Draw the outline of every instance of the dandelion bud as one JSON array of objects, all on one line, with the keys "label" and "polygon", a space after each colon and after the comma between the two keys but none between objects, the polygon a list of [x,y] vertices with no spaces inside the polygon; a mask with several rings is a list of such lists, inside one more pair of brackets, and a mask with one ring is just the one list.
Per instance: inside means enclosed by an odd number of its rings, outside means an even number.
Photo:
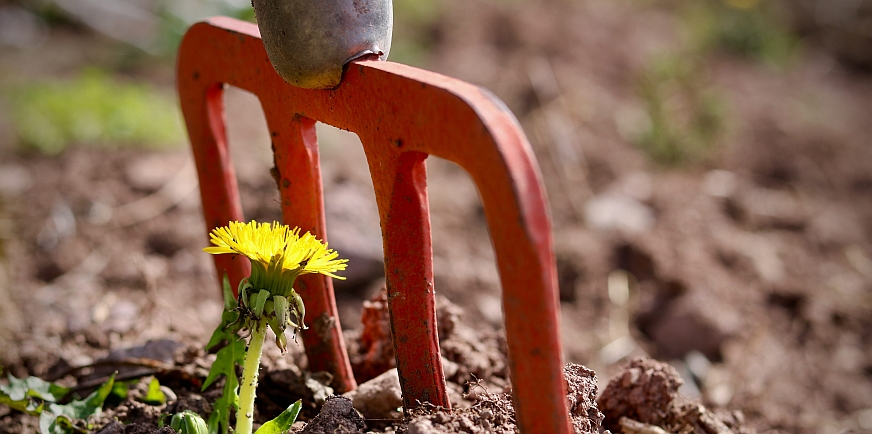
[{"label": "dandelion bud", "polygon": [[274,309],[277,320],[283,329],[289,324],[290,318],[290,307],[287,298],[279,295],[273,296]]},{"label": "dandelion bud", "polygon": [[262,315],[265,304],[268,299],[270,295],[269,291],[263,288],[260,292],[252,296],[252,300],[251,309],[253,310],[255,317],[259,318]]},{"label": "dandelion bud", "polygon": [[287,350],[287,339],[284,332],[281,332],[276,334],[276,343],[277,347],[281,350],[282,353],[285,353]]},{"label": "dandelion bud", "polygon": [[305,306],[302,299],[296,291],[292,291],[290,295],[294,306],[301,329],[308,329],[303,322],[305,315]]},{"label": "dandelion bud", "polygon": [[186,409],[185,411],[177,413],[172,417],[170,427],[180,434],[208,434],[209,430],[204,420],[197,414]]},{"label": "dandelion bud", "polygon": [[249,302],[250,294],[249,296],[250,291],[254,289],[253,285],[249,282],[248,278],[243,278],[240,282],[238,289],[238,294],[239,298],[244,306],[250,308],[250,304]]}]

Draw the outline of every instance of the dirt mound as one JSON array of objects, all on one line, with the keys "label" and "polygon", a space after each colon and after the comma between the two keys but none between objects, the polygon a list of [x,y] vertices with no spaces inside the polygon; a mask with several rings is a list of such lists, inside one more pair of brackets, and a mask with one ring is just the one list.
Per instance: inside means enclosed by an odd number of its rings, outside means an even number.
[{"label": "dirt mound", "polygon": [[684,383],[677,370],[668,364],[648,358],[636,358],[629,362],[618,375],[611,380],[597,402],[605,415],[603,426],[615,433],[644,433],[651,434],[668,432],[694,434],[729,434],[736,433],[749,434],[757,431],[744,425],[744,418],[741,412],[712,412],[700,403],[689,400],[678,393],[679,387]]}]

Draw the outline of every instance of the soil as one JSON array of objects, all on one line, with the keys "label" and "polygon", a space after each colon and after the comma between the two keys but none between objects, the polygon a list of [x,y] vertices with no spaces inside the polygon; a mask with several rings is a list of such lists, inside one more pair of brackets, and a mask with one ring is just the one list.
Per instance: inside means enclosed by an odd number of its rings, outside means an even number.
[{"label": "soil", "polygon": [[[531,140],[549,193],[560,284],[564,361],[574,426],[580,432],[656,433],[661,432],[869,432],[872,428],[872,146],[872,75],[844,64],[811,37],[790,66],[777,69],[745,57],[713,51],[703,59],[706,79],[720,91],[729,109],[726,134],[709,157],[676,167],[659,166],[630,142],[623,125],[645,105],[637,93],[638,78],[652,59],[680,43],[677,14],[667,7],[600,0],[503,2],[449,1],[440,20],[427,29],[431,51],[423,67],[490,88],[513,110]],[[143,384],[152,374],[177,397],[165,407],[140,403],[134,394],[110,406],[95,425],[105,433],[155,432],[160,414],[187,408],[206,415],[217,388],[198,390],[213,357],[200,350],[220,318],[222,303],[210,261],[189,151],[183,146],[167,151],[72,146],[58,156],[44,156],[17,149],[6,111],[0,111],[0,320],[0,364],[17,377],[34,375],[76,385],[96,384],[111,370]],[[514,432],[514,422],[501,326],[500,287],[481,207],[473,184],[457,166],[431,157],[428,163],[440,338],[454,413],[424,408],[401,424],[396,406],[367,409],[362,421],[374,432]],[[379,380],[371,401],[397,402],[397,391],[383,375],[394,366],[386,318],[378,218],[363,154],[353,135],[319,127],[330,245],[351,260],[347,282],[336,284],[340,315],[358,381]],[[265,123],[255,98],[230,88],[226,94],[230,137],[246,218],[267,221],[280,218]],[[295,344],[286,356],[267,344],[257,418],[261,423],[297,399],[305,400],[297,431],[313,432],[320,409],[329,402],[357,429],[361,426],[342,398],[332,398],[329,375],[308,372],[304,352]],[[114,45],[89,33],[53,30],[41,51],[0,47],[0,67],[7,76],[66,76],[81,66],[111,58]],[[36,432],[36,420],[1,407],[0,432]],[[160,64],[126,76],[171,88],[172,65]],[[131,358],[151,360],[144,366],[125,366]]]}]

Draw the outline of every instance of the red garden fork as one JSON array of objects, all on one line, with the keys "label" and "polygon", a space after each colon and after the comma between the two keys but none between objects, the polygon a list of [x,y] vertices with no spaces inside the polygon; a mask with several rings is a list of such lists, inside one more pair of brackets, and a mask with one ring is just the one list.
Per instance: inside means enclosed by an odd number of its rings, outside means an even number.
[{"label": "red garden fork", "polygon": [[[338,89],[312,90],[292,86],[281,79],[268,60],[256,25],[220,16],[192,26],[183,39],[178,56],[178,88],[197,167],[207,231],[243,219],[234,169],[228,152],[222,96],[225,83],[256,94],[264,108],[271,137],[279,183],[283,223],[326,238],[319,157],[315,129],[315,120],[357,133],[363,145],[375,191],[383,237],[385,267],[393,338],[404,403],[407,409],[426,402],[449,409],[436,326],[431,240],[425,159],[429,153],[456,163],[468,172],[479,190],[492,239],[502,285],[509,363],[517,423],[522,433],[570,433],[557,316],[556,273],[546,198],[531,147],[512,114],[490,92],[461,81],[400,64],[369,60],[351,62]],[[297,290],[307,303],[306,323],[313,329],[302,334],[311,370],[332,372],[336,389],[346,391],[356,387],[340,329],[331,280],[323,275],[311,274],[299,277]],[[228,254],[214,256],[218,276],[229,275],[233,288],[248,273],[250,264]]]}]

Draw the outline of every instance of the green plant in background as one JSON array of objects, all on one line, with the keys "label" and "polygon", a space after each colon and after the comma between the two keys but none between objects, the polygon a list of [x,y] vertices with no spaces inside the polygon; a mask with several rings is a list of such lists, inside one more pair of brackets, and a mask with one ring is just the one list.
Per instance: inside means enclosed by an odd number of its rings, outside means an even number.
[{"label": "green plant in background", "polygon": [[[305,305],[293,287],[299,275],[314,273],[342,279],[333,273],[346,269],[347,259],[338,259],[338,254],[308,232],[300,236],[299,228],[292,229],[279,223],[231,222],[227,226],[215,228],[210,235],[213,246],[203,249],[209,254],[237,254],[246,256],[251,264],[251,275],[239,283],[238,298],[233,299],[228,280],[224,279],[225,310],[221,322],[207,345],[208,350],[224,340],[230,343],[218,353],[205,384],[211,384],[218,375],[225,375],[230,386],[225,386],[224,395],[215,406],[209,425],[217,430],[219,424],[226,433],[231,409],[237,405],[236,422],[236,434],[250,434],[252,430],[255,394],[262,349],[268,326],[276,334],[276,345],[284,352],[288,346],[285,332],[289,327],[294,336],[304,328]],[[290,419],[285,413],[292,412],[293,404],[282,415],[261,427],[259,434],[287,429],[281,426]],[[241,383],[235,378],[235,366],[241,362],[243,367]],[[238,332],[246,330],[250,336],[247,350]],[[234,383],[240,384],[237,396]]]},{"label": "green plant in background", "polygon": [[106,146],[118,146],[129,145],[151,147],[164,147],[182,143],[183,138],[180,114],[174,99],[163,96],[149,85],[125,83],[115,80],[99,70],[89,69],[81,73],[76,79],[68,81],[57,80],[32,82],[17,86],[4,92],[11,104],[14,127],[21,145],[49,154],[56,154],[72,144],[94,144]]},{"label": "green plant in background", "polygon": [[0,385],[0,404],[6,405],[15,410],[21,411],[39,417],[40,433],[45,434],[68,434],[89,432],[94,428],[86,421],[91,417],[101,413],[103,404],[115,388],[114,373],[109,379],[96,390],[85,398],[80,400],[73,400],[66,404],[59,404],[63,398],[70,393],[71,389],[33,377],[18,379],[10,375],[8,385]]},{"label": "green plant in background", "polygon": [[394,21],[393,38],[390,56],[390,60],[411,65],[421,65],[430,51],[434,42],[434,28],[443,14],[443,2],[436,0],[393,0],[394,14]]},{"label": "green plant in background", "polygon": [[684,37],[681,45],[673,51],[654,58],[640,76],[637,91],[642,100],[645,114],[644,129],[630,138],[655,162],[665,165],[675,165],[698,162],[707,159],[726,133],[726,102],[708,76],[705,64],[717,51],[735,53],[774,67],[785,67],[796,51],[797,39],[778,15],[775,3],[771,0],[680,0],[676,4]]},{"label": "green plant in background", "polygon": [[798,39],[790,30],[787,24],[779,15],[775,2],[771,0],[689,0],[683,2],[679,12],[684,30],[693,51],[699,54],[705,54],[715,50],[723,50],[758,60],[775,67],[783,67],[787,65],[798,47]]},{"label": "green plant in background", "polygon": [[210,1],[206,2],[189,0],[184,1],[174,0],[165,0],[157,2],[155,14],[160,21],[153,42],[151,52],[162,57],[174,59],[182,38],[191,25],[198,21],[210,16],[227,16],[251,22],[256,22],[254,11],[249,0],[232,0]]},{"label": "green plant in background", "polygon": [[703,160],[707,158],[718,142],[724,130],[725,106],[717,91],[707,83],[706,75],[695,57],[667,55],[652,61],[640,79],[639,90],[648,119],[646,127],[636,139],[637,145],[656,162],[665,165],[675,165]]}]

